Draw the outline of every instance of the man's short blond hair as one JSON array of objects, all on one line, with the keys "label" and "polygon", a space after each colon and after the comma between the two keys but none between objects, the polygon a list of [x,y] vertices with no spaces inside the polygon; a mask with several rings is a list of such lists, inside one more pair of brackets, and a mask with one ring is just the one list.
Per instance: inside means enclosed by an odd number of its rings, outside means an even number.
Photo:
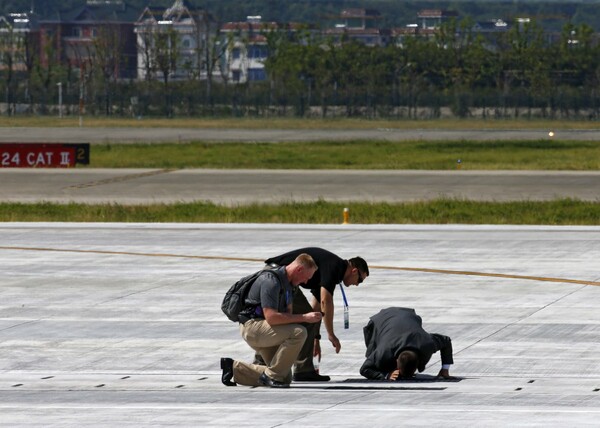
[{"label": "man's short blond hair", "polygon": [[309,270],[313,270],[317,271],[318,267],[316,263],[312,257],[308,254],[307,253],[303,253],[299,255],[298,255],[296,259],[294,261],[298,263],[300,265]]}]

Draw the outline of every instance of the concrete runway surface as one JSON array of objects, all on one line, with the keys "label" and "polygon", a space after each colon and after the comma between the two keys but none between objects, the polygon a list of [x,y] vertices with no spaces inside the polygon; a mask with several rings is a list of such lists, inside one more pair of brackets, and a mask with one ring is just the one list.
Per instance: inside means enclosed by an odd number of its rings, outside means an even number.
[{"label": "concrete runway surface", "polygon": [[[332,225],[0,223],[0,425],[9,427],[152,426],[228,427],[327,426],[362,427],[421,426],[465,427],[548,426],[597,426],[600,415],[600,286],[600,227],[579,227]],[[361,287],[347,289],[350,308],[350,329],[343,330],[339,289],[334,296],[336,307],[335,327],[343,348],[337,356],[325,340],[321,372],[332,376],[332,382],[316,384],[296,383],[288,390],[223,386],[220,382],[219,356],[250,360],[253,353],[240,337],[238,330],[219,310],[224,291],[241,276],[259,269],[264,258],[305,245],[323,246],[346,258],[361,254],[371,265],[371,275]],[[370,316],[387,306],[413,307],[423,317],[426,330],[450,335],[456,358],[450,373],[463,378],[458,382],[441,382],[430,379],[439,369],[439,354],[435,354],[420,381],[389,383],[362,383],[358,370],[365,356],[362,329]]]},{"label": "concrete runway surface", "polygon": [[309,202],[316,201],[400,202],[436,199],[440,197],[484,201],[546,201],[561,198],[573,198],[590,201],[600,201],[600,172],[596,171],[415,171],[324,170],[234,170],[196,169],[171,170],[149,169],[38,169],[0,168],[0,202],[33,202],[46,201],[58,203],[70,202],[136,204],[205,201],[232,206],[253,203]]},{"label": "concrete runway surface", "polygon": [[[336,141],[359,140],[376,140],[391,141],[422,140],[435,141],[464,140],[486,141],[495,140],[547,140],[552,139],[590,141],[600,141],[600,129],[586,130],[540,129],[526,130],[503,130],[493,129],[471,130],[423,129],[401,129],[383,128],[362,130],[358,129],[265,129],[261,130],[251,129],[204,129],[182,128],[145,128],[143,120],[138,128],[54,128],[1,127],[0,142],[49,142],[72,143],[135,143],[204,141],[209,142],[286,142],[332,140]],[[548,136],[550,131],[554,132],[553,137]]]}]

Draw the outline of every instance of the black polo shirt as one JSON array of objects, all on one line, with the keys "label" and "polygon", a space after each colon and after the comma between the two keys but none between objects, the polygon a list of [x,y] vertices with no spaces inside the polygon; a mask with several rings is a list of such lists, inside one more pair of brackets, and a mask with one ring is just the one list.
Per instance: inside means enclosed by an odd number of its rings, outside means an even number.
[{"label": "black polo shirt", "polygon": [[274,263],[278,265],[287,265],[294,261],[298,255],[305,253],[309,254],[317,264],[318,269],[310,280],[305,284],[300,285],[304,288],[309,289],[319,302],[321,285],[333,295],[337,284],[342,281],[349,262],[341,258],[335,254],[324,249],[316,247],[308,247],[295,250],[270,258],[265,261],[266,264]]}]

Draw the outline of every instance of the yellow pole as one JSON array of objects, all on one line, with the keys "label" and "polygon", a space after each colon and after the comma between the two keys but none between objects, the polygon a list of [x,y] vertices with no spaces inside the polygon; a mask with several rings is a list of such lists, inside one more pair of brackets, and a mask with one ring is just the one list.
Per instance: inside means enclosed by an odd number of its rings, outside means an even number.
[{"label": "yellow pole", "polygon": [[349,210],[348,208],[344,208],[343,213],[343,224],[349,224]]}]

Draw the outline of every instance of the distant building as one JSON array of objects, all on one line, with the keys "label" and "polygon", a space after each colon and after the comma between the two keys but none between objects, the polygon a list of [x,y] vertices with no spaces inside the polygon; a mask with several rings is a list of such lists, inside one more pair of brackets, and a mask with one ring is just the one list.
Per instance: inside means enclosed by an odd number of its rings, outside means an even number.
[{"label": "distant building", "polygon": [[473,32],[482,36],[485,40],[485,47],[490,50],[493,51],[497,50],[498,46],[498,36],[507,32],[512,27],[508,23],[501,19],[491,19],[493,20],[479,21],[474,24],[472,28]]},{"label": "distant building", "polygon": [[458,16],[457,12],[435,9],[426,9],[418,11],[417,15],[417,19],[420,23],[413,23],[400,28],[395,28],[391,30],[391,36],[397,46],[403,47],[405,44],[407,39],[414,38],[427,38],[431,39],[435,37],[441,25],[449,20]]},{"label": "distant building", "polygon": [[402,47],[405,45],[407,39],[419,37],[426,38],[433,38],[436,33],[436,29],[425,29],[421,28],[416,24],[410,24],[405,27],[391,29],[391,36],[397,46]]},{"label": "distant building", "polygon": [[340,17],[342,21],[342,25],[346,28],[360,29],[379,28],[378,23],[381,19],[381,14],[377,10],[371,9],[352,8],[348,9],[342,10]]},{"label": "distant building", "polygon": [[475,32],[484,34],[487,33],[499,33],[506,32],[510,27],[507,22],[501,19],[490,19],[492,20],[480,21],[476,22],[472,29]]},{"label": "distant building", "polygon": [[[171,7],[164,9],[160,8],[146,7],[135,22],[135,31],[137,43],[137,75],[139,79],[154,78],[162,78],[163,72],[157,61],[158,55],[168,55],[175,61],[169,68],[169,78],[176,79],[202,78],[206,76],[207,70],[207,51],[216,31],[216,25],[211,15],[204,10],[190,7],[185,1],[176,0]],[[167,37],[167,46],[161,46],[160,37]],[[169,52],[158,52],[165,49]]]},{"label": "distant building", "polygon": [[31,12],[14,13],[10,13],[5,16],[0,16],[0,55],[4,55],[4,61],[0,61],[0,70],[8,68],[7,60],[11,60],[11,67],[13,71],[23,71],[28,68],[32,67],[34,59],[40,56],[39,43],[39,27],[36,14]]},{"label": "distant building", "polygon": [[224,52],[222,59],[221,68],[224,79],[237,83],[242,83],[250,81],[264,81],[267,77],[264,64],[269,55],[269,51],[267,43],[267,35],[271,32],[284,32],[288,35],[296,33],[301,26],[295,23],[282,24],[274,22],[263,22],[261,16],[248,16],[246,21],[238,22],[229,22],[222,25],[220,29],[220,34]]},{"label": "distant building", "polygon": [[324,30],[324,36],[333,39],[334,43],[342,43],[345,41],[353,40],[361,43],[367,46],[385,46],[390,43],[391,37],[391,31],[388,29],[379,28],[378,24],[381,19],[381,15],[378,11],[371,9],[363,9],[355,8],[342,10],[337,22],[342,22],[337,24],[333,28]]},{"label": "distant building", "polygon": [[113,62],[114,74],[117,78],[134,78],[136,70],[136,46],[133,31],[133,25],[137,12],[121,0],[88,0],[84,5],[65,12],[61,12],[39,19],[41,38],[41,45],[52,43],[54,47],[51,53],[62,62],[67,62],[72,68],[82,70],[97,65],[99,60]]},{"label": "distant building", "polygon": [[458,16],[458,13],[454,11],[443,10],[437,9],[425,9],[418,12],[417,17],[420,22],[420,29],[435,29],[440,27],[444,23]]}]

